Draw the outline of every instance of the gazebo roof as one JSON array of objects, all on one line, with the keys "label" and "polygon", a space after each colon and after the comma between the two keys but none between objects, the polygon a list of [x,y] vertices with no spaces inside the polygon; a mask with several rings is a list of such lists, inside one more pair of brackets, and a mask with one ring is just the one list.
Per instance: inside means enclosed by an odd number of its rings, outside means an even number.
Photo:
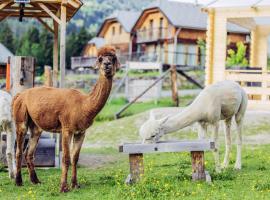
[{"label": "gazebo roof", "polygon": [[202,5],[207,8],[214,8],[231,7],[255,7],[266,6],[270,6],[270,0],[172,0],[170,1],[186,2]]},{"label": "gazebo roof", "polygon": [[[59,11],[61,7],[61,4],[65,4],[67,9],[67,21],[69,21],[73,16],[80,8],[83,4],[84,3],[80,0],[30,0],[30,3],[25,4],[23,17],[26,18],[55,18],[52,16],[56,16]],[[3,18],[1,19],[8,17],[19,17],[20,15],[20,7],[18,3],[17,2],[16,4],[14,0],[0,0],[0,19]]]}]

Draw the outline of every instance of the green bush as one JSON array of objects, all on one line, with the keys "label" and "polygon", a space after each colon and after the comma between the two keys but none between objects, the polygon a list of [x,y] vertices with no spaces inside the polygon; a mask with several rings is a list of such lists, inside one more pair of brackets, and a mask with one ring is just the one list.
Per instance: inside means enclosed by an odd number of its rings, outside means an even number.
[{"label": "green bush", "polygon": [[229,49],[228,51],[228,55],[227,59],[226,64],[228,67],[232,67],[236,66],[245,67],[249,65],[248,61],[246,57],[246,49],[247,47],[242,43],[244,42],[239,42],[235,45],[237,46],[237,50],[236,53],[233,49]]}]

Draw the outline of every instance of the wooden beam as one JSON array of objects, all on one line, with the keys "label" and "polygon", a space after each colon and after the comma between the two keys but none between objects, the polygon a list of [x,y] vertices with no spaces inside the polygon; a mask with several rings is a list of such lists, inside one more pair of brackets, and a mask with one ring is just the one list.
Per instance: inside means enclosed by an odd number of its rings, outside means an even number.
[{"label": "wooden beam", "polygon": [[42,21],[44,20],[39,17],[37,17],[37,19],[43,26],[44,24],[44,27],[52,33],[54,33],[54,30],[44,21]]},{"label": "wooden beam", "polygon": [[38,3],[39,6],[49,15],[54,19],[52,20],[54,20],[59,24],[61,24],[61,20],[49,9],[46,5],[42,3]]},{"label": "wooden beam", "polygon": [[207,140],[188,140],[186,141],[161,141],[157,143],[144,144],[138,143],[129,143],[119,146],[119,152],[131,154],[150,153],[170,152],[199,151],[214,150],[215,148],[215,143],[211,141]]},{"label": "wooden beam", "polygon": [[9,1],[1,3],[0,6],[0,10],[4,9],[6,6],[10,5],[13,1],[14,0],[9,0]]},{"label": "wooden beam", "polygon": [[58,42],[59,41],[58,38],[59,29],[58,25],[54,20],[53,24],[54,22],[54,38],[53,55],[53,87],[57,87],[58,79],[58,68],[59,62],[58,57],[59,53]]},{"label": "wooden beam", "polygon": [[240,26],[249,30],[255,30],[256,28],[256,23],[253,18],[228,18],[228,21],[232,23]]},{"label": "wooden beam", "polygon": [[67,18],[66,13],[66,8],[65,4],[62,4],[61,7],[61,26],[60,43],[60,77],[61,75],[60,82],[60,87],[63,88],[65,87],[65,78],[66,60],[66,22]]}]

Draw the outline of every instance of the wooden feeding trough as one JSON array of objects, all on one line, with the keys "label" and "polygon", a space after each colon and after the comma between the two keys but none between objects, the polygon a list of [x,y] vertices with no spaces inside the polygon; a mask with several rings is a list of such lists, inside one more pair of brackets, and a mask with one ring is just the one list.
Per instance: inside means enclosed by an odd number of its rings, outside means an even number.
[{"label": "wooden feeding trough", "polygon": [[205,171],[204,156],[204,151],[211,150],[215,150],[215,143],[211,141],[207,140],[192,140],[190,141],[164,141],[156,143],[147,144],[133,143],[127,143],[119,146],[119,152],[125,153],[129,154],[130,173],[126,180],[126,183],[133,183],[138,182],[144,173],[143,154],[146,153],[154,153],[177,152],[191,152],[192,176],[192,180],[196,181],[199,180],[211,180],[210,175]]}]

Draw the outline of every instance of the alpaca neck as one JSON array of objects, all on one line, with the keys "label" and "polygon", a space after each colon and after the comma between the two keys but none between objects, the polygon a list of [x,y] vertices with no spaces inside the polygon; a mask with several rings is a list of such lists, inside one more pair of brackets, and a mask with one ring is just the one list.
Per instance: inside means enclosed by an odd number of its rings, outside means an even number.
[{"label": "alpaca neck", "polygon": [[99,74],[99,78],[92,91],[88,96],[87,103],[86,102],[87,109],[91,115],[91,116],[95,117],[101,110],[104,106],[110,94],[110,93],[112,86],[112,78],[107,78],[101,74]]},{"label": "alpaca neck", "polygon": [[191,105],[184,109],[183,111],[176,115],[169,117],[168,119],[163,126],[165,133],[169,133],[174,132],[181,129],[191,125],[195,122],[196,122],[203,118],[202,117],[201,113],[198,113],[199,109],[194,108],[194,105],[191,104]]}]

